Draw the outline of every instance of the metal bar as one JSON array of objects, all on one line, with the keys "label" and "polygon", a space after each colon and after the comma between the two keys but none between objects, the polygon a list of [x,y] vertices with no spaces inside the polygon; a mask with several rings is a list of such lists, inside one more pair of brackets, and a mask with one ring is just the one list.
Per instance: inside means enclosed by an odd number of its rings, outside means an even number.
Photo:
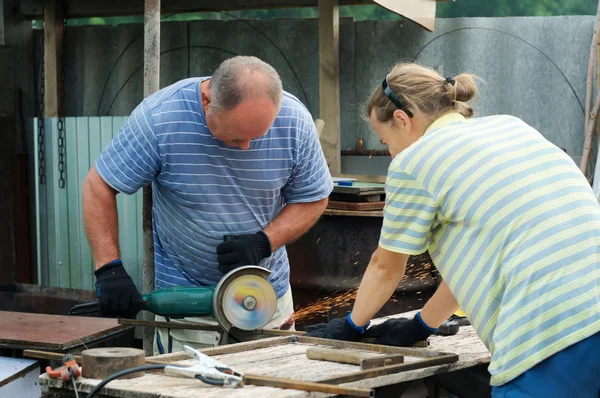
[{"label": "metal bar", "polygon": [[341,150],[341,156],[391,156],[389,150],[359,150],[353,149],[355,150]]},{"label": "metal bar", "polygon": [[388,366],[365,370],[327,378],[319,381],[319,383],[337,384],[341,384],[392,374],[439,365],[447,364],[455,362],[458,360],[458,355],[452,354],[445,354],[440,356],[419,361]]},{"label": "metal bar", "polygon": [[446,355],[454,355],[427,350],[423,350],[418,348],[389,346],[365,343],[363,342],[352,342],[336,340],[332,340],[312,337],[298,336],[296,339],[298,343],[311,344],[315,344],[332,347],[340,349],[350,349],[371,351],[383,353],[398,354],[423,358],[434,358]]},{"label": "metal bar", "polygon": [[[235,344],[217,347],[203,349],[199,350],[204,354],[210,356],[243,352],[258,349],[272,347],[285,344],[290,344],[293,340],[289,337],[274,337],[265,339],[257,340]],[[147,362],[156,364],[169,363],[190,359],[184,352],[179,352],[177,353],[158,355],[153,357],[147,358]]]},{"label": "metal bar", "polygon": [[[160,50],[160,18],[161,12],[160,7],[161,3],[160,0],[144,0],[144,98],[159,90]],[[142,228],[143,228],[142,293],[149,293],[154,291],[154,280],[155,276],[154,263],[154,254],[152,224],[152,193],[151,186],[146,186],[143,190]],[[146,356],[152,356],[153,350],[154,328],[148,327],[144,327],[143,334],[143,346]],[[154,321],[154,315],[148,312],[143,312],[143,319],[146,321]]]},{"label": "metal bar", "polygon": [[198,323],[168,322],[164,321],[151,321],[131,319],[118,319],[118,323],[122,325],[133,326],[141,326],[150,328],[154,328],[158,327],[163,328],[177,329],[192,330],[219,331],[219,332],[223,330],[222,328],[216,325],[213,325]]},{"label": "metal bar", "polygon": [[369,358],[365,358],[361,360],[360,364],[361,370],[371,369],[383,366],[388,366],[403,363],[404,361],[404,356],[400,354],[390,354]]},{"label": "metal bar", "polygon": [[[52,352],[35,350],[28,349],[23,351],[23,357],[41,359],[62,361],[65,354]],[[76,362],[81,364],[81,355],[73,355]]]},{"label": "metal bar", "polygon": [[277,336],[301,336],[306,334],[306,332],[302,331],[289,330],[269,329],[258,329],[249,331],[233,328],[229,332],[236,337],[238,336],[243,337],[249,335],[256,336],[254,335]]},{"label": "metal bar", "polygon": [[292,379],[274,377],[259,375],[254,375],[244,374],[244,382],[249,385],[273,387],[278,388],[289,389],[313,392],[319,392],[346,396],[369,397],[373,397],[374,393],[372,389],[349,387],[343,387],[335,385],[329,385],[321,383],[308,382]]}]

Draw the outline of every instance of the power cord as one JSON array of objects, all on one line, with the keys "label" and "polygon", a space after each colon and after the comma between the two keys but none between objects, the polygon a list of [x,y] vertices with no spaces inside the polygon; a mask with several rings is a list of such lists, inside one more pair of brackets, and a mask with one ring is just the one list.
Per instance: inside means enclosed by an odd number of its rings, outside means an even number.
[{"label": "power cord", "polygon": [[147,365],[126,369],[111,375],[104,379],[97,385],[93,388],[87,396],[87,398],[91,398],[108,383],[120,377],[133,373],[150,370],[161,370],[168,366],[167,364],[157,364],[155,365]]}]

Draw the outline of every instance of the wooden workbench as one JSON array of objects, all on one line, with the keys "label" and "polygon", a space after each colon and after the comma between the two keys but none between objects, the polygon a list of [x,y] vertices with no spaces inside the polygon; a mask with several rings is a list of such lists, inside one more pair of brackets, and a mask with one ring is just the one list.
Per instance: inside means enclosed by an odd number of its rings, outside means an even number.
[{"label": "wooden workbench", "polygon": [[78,346],[87,345],[92,342],[123,332],[129,328],[119,324],[116,319],[69,316],[0,311],[0,347],[15,349],[32,349],[56,351],[64,351]]},{"label": "wooden workbench", "polygon": [[[106,395],[102,397],[161,398],[181,398],[194,396],[243,398],[260,396],[272,398],[287,397],[324,397],[329,395],[318,393],[310,393],[266,387],[247,386],[239,389],[227,389],[220,387],[211,387],[196,380],[169,377],[157,374],[147,374],[141,378],[113,381],[105,387]],[[305,354],[306,346],[290,345],[258,349],[242,353],[219,355],[214,357],[241,372],[281,377],[298,378],[308,381],[315,381],[326,377],[358,370],[358,366],[308,360]],[[421,379],[444,372],[450,372],[489,363],[490,359],[489,352],[482,343],[471,326],[461,327],[457,335],[448,337],[434,336],[430,337],[430,347],[422,349],[459,354],[458,362],[415,370],[344,384],[346,386],[373,388],[398,384],[413,380]],[[62,381],[50,379],[42,374],[40,381],[42,389],[58,396],[69,391],[71,384],[63,385]],[[88,392],[99,381],[81,378],[78,384],[81,391]],[[383,321],[388,318],[379,319],[375,323]],[[402,315],[411,316],[413,312]]]}]

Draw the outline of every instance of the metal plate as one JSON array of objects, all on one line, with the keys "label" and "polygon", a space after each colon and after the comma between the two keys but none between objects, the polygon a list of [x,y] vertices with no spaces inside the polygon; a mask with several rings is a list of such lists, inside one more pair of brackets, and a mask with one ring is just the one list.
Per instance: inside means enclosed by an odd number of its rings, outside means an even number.
[{"label": "metal plate", "polygon": [[248,266],[235,269],[226,275],[219,283],[216,288],[213,305],[216,319],[225,330],[229,330],[233,326],[239,329],[246,330],[260,329],[268,323],[275,313],[277,302],[275,293],[267,278],[270,273],[267,269],[256,266]]}]

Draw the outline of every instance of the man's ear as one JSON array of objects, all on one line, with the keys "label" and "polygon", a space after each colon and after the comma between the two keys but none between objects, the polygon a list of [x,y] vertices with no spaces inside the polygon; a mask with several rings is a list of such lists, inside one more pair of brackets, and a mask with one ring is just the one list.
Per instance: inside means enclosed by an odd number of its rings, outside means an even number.
[{"label": "man's ear", "polygon": [[210,104],[210,93],[202,91],[201,94],[201,98],[202,106],[203,108],[207,108]]}]

